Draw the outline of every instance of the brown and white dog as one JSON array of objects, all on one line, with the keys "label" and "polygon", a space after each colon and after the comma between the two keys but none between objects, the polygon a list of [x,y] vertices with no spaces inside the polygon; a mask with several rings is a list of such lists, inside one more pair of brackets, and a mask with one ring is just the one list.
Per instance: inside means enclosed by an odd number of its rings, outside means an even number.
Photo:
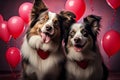
[{"label": "brown and white dog", "polygon": [[[107,80],[107,75],[108,75],[106,71],[104,75],[104,72],[105,66],[103,66],[103,64],[99,49],[97,43],[97,37],[100,27],[100,23],[101,17],[93,15],[90,15],[85,18],[84,17],[84,22],[82,23],[75,23],[70,27],[69,34],[67,35],[68,37],[64,39],[67,39],[65,43],[66,53],[67,59],[66,66],[66,70],[67,80]],[[107,72],[107,69],[106,70]]]},{"label": "brown and white dog", "polygon": [[[72,12],[66,11],[62,11],[58,14],[48,11],[48,9],[45,5],[42,0],[35,0],[32,11],[31,12],[31,16],[30,26],[24,38],[23,44],[22,44],[21,48],[23,59],[22,63],[23,71],[23,77],[22,75],[23,80],[62,80],[62,77],[60,76],[62,71],[62,67],[64,62],[65,57],[64,54],[62,47],[62,43],[61,45],[62,39],[63,33],[64,33],[62,29],[66,26],[66,27],[71,25],[71,24],[75,22],[75,16]],[[66,23],[68,25],[65,25]]]}]

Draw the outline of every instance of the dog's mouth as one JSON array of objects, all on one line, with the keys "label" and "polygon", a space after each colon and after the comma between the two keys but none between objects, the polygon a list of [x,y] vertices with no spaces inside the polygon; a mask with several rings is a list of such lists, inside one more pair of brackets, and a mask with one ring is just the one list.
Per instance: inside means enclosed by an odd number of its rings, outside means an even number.
[{"label": "dog's mouth", "polygon": [[53,35],[47,32],[41,32],[41,36],[44,43],[49,43],[50,42]]},{"label": "dog's mouth", "polygon": [[76,43],[74,46],[74,49],[78,52],[79,52],[83,49],[87,42],[86,42],[83,44]]}]

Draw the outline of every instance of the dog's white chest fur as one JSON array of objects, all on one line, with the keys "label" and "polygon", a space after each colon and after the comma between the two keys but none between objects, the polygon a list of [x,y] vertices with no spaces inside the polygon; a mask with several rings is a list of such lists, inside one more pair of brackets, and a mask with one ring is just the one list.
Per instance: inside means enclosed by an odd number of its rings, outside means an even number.
[{"label": "dog's white chest fur", "polygon": [[[69,53],[68,52],[67,57],[71,60],[68,60],[66,64],[67,74],[67,78],[68,76],[67,80],[74,80],[72,79],[77,80],[97,80],[95,79],[100,80],[101,80],[102,72],[102,67],[100,63],[101,63],[100,56],[93,55],[96,53],[94,53],[90,51],[87,52],[94,54],[92,55],[90,54],[91,55],[87,54],[89,55],[83,55],[83,53],[79,53],[78,51],[78,53],[72,48],[70,48]],[[72,61],[73,59],[77,60],[81,61],[79,60],[87,59],[92,60],[93,58],[93,62],[90,62],[90,64],[88,64],[87,68],[84,69],[79,66],[76,62]]]},{"label": "dog's white chest fur", "polygon": [[35,72],[36,73],[39,80],[41,80],[41,78],[45,75],[49,73],[57,76],[59,73],[56,72],[59,72],[59,65],[58,65],[64,58],[63,54],[61,54],[62,50],[57,52],[56,51],[50,54],[48,58],[44,60],[40,58],[40,57],[37,53],[37,51],[30,47],[26,39],[25,37],[25,39],[22,46],[21,50],[22,52],[23,58],[25,58],[29,59],[30,64],[28,67],[27,65],[26,72],[29,76],[30,73],[34,73]]}]

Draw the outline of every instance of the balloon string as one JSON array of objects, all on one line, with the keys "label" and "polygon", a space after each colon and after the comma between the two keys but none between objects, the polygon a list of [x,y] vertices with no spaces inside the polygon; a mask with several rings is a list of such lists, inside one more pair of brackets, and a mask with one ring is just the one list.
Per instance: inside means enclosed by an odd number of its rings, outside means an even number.
[{"label": "balloon string", "polygon": [[90,0],[90,6],[92,13],[94,11],[93,2],[93,0]]},{"label": "balloon string", "polygon": [[10,42],[8,40],[7,45],[7,50],[10,46]]},{"label": "balloon string", "polygon": [[111,30],[115,22],[116,16],[116,12],[118,11],[114,9],[113,16],[112,15],[111,26],[110,24],[111,28],[110,26]]},{"label": "balloon string", "polygon": [[14,71],[11,67],[9,63],[10,70],[12,74],[10,75],[14,77],[12,78],[17,78],[17,76]]},{"label": "balloon string", "polygon": [[111,69],[110,60],[110,56],[108,56],[107,65],[108,70],[110,71]]},{"label": "balloon string", "polygon": [[14,43],[13,41],[15,47],[17,47],[17,42],[16,41],[18,40],[14,39]]}]

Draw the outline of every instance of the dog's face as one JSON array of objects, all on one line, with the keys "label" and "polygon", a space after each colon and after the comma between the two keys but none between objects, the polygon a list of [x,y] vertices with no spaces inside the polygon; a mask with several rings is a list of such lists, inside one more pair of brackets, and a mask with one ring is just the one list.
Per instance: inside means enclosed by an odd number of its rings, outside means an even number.
[{"label": "dog's face", "polygon": [[92,40],[91,36],[90,36],[85,28],[85,25],[81,23],[79,24],[76,23],[72,25],[71,28],[70,32],[69,33],[68,42],[68,46],[66,47],[73,47],[75,51],[76,50],[78,52],[83,50],[87,48],[87,47],[91,47],[92,45]]},{"label": "dog's face", "polygon": [[43,41],[43,43],[49,43],[52,39],[57,38],[61,37],[60,36],[60,32],[61,34],[60,29],[61,25],[60,24],[60,19],[58,14],[47,11],[46,11],[42,13],[38,16],[36,23],[34,23],[34,27],[33,25],[31,29],[30,28],[30,33],[34,33],[32,34],[37,35],[41,36],[41,37]]},{"label": "dog's face", "polygon": [[[28,42],[33,49],[41,49],[45,51],[49,50],[52,51],[53,51],[55,47],[58,48],[61,44],[62,38],[63,40],[64,30],[64,26],[68,27],[69,26],[74,22],[75,22],[75,16],[72,12],[66,11],[61,11],[61,12],[57,14],[58,13],[55,13],[48,11],[48,9],[45,5],[42,0],[35,0],[31,13],[30,18],[30,26],[28,30],[26,35],[27,39]],[[64,24],[69,24],[67,25]]]},{"label": "dog's face", "polygon": [[98,17],[97,19],[97,16],[89,16],[84,19],[84,23],[76,23],[71,26],[68,37],[67,49],[72,48],[77,52],[85,51],[85,50],[89,49],[93,49],[95,45],[98,31],[99,31],[99,24],[100,18]]},{"label": "dog's face", "polygon": [[[46,43],[50,41],[50,39],[57,37],[58,39],[60,36],[60,23],[59,16],[55,13],[49,12],[48,12],[44,13],[44,14],[40,16],[40,24],[37,25],[40,26],[41,24],[44,25],[40,27],[39,26],[39,31],[44,42]],[[45,19],[46,19],[46,20],[45,21]]]},{"label": "dog's face", "polygon": [[[74,22],[75,22],[75,16],[72,12],[66,11],[61,11],[59,14],[48,11],[48,9],[45,5],[42,0],[35,0],[31,13],[30,17],[31,17],[30,23],[30,27],[27,33],[27,38],[28,42],[29,40],[31,41],[32,39],[32,41],[31,45],[33,43],[37,45],[38,45],[37,42],[41,41],[41,43],[47,45],[48,48],[48,44],[50,47],[52,43],[59,45],[60,44],[61,44],[63,33],[64,35],[64,26],[67,26],[64,24],[69,24],[68,26]],[[39,48],[39,46],[36,47]],[[45,45],[44,49],[46,47]]]}]

